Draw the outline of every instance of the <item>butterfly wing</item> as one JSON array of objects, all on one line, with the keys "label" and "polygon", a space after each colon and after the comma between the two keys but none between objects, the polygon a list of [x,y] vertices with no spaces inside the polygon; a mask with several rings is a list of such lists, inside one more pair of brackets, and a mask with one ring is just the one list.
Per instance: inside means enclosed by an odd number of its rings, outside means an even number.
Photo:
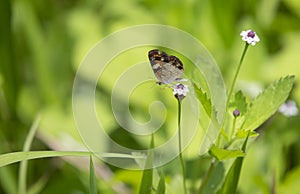
[{"label": "butterfly wing", "polygon": [[173,56],[169,56],[164,52],[157,49],[156,49],[149,51],[148,56],[148,57],[155,75],[161,84],[162,83],[169,84],[176,80],[183,72],[183,65],[182,63],[177,57]]}]

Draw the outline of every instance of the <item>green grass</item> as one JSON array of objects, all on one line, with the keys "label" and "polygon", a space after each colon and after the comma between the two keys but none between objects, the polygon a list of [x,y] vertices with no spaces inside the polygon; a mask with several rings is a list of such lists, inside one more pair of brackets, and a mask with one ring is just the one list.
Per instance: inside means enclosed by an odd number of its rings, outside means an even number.
[{"label": "green grass", "polygon": [[[0,34],[0,193],[68,193],[75,192],[88,193],[136,193],[144,186],[152,185],[149,193],[174,193],[182,189],[182,180],[185,179],[187,188],[190,192],[208,193],[227,190],[224,184],[236,182],[235,188],[228,188],[242,194],[253,193],[300,193],[299,187],[300,147],[299,115],[288,118],[277,112],[278,107],[288,98],[300,105],[299,75],[300,3],[292,0],[280,1],[231,1],[225,4],[220,1],[161,1],[154,3],[150,0],[110,1],[38,1],[7,0],[3,2],[0,8],[0,21],[3,27]],[[85,135],[77,131],[72,108],[72,86],[78,66],[89,51],[99,41],[117,30],[135,25],[151,23],[169,25],[185,31],[201,41],[214,58],[222,74],[227,90],[231,91],[232,101],[227,103],[228,112],[223,126],[219,123],[215,105],[202,72],[195,71],[190,60],[170,48],[166,49],[183,61],[187,76],[194,76],[196,98],[203,104],[200,108],[200,124],[193,142],[183,152],[186,176],[182,177],[179,161],[175,160],[160,167],[144,173],[149,175],[147,181],[143,183],[143,172],[130,169],[132,162],[145,160],[145,156],[139,153],[115,153],[112,145],[104,141],[93,128],[87,128],[92,138],[91,142],[83,141]],[[95,110],[107,133],[121,145],[139,150],[149,147],[150,136],[133,135],[117,123],[111,109],[111,93],[113,85],[127,67],[144,62],[150,72],[144,69],[138,74],[146,79],[154,78],[147,57],[147,50],[157,45],[146,45],[120,53],[103,73],[97,85]],[[137,87],[130,96],[129,111],[138,122],[146,122],[150,119],[159,122],[161,117],[165,117],[165,122],[155,134],[155,146],[163,145],[177,130],[177,105],[170,89],[159,86],[149,80],[147,84]],[[262,40],[255,47],[249,46],[235,84],[231,85],[239,59],[244,47],[239,35],[240,31],[252,28]],[[211,118],[215,128],[222,132],[217,142],[212,137],[217,136],[214,131],[208,131],[201,127],[208,125]],[[128,163],[127,170],[109,164],[116,158]],[[155,106],[149,109],[149,105],[157,99],[165,104],[166,114]],[[77,151],[95,148],[112,150],[98,155],[90,151]],[[234,120],[232,113],[235,106],[243,109],[240,116]],[[124,107],[124,96],[120,95],[116,102],[119,109]],[[233,169],[235,165],[240,168],[238,182],[234,177]],[[248,134],[251,130],[244,156],[242,146]],[[127,114],[122,121],[130,126],[132,121]],[[181,135],[189,130],[181,124]],[[145,33],[145,40],[155,35]],[[209,162],[217,160],[209,169]],[[257,91],[264,91],[257,98]],[[96,146],[87,149],[86,144]],[[81,76],[87,78],[90,72]],[[200,156],[204,149],[206,154]],[[109,55],[109,44],[107,50]]]}]

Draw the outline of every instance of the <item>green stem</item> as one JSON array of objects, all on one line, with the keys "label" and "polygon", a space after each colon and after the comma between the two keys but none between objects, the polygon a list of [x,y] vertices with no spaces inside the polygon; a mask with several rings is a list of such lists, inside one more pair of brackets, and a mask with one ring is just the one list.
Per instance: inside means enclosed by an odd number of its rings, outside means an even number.
[{"label": "green stem", "polygon": [[154,133],[151,134],[150,145],[150,149],[153,149],[155,144],[154,137]]},{"label": "green stem", "polygon": [[226,111],[228,108],[231,97],[232,94],[235,86],[238,75],[243,61],[247,50],[249,45],[246,41],[246,43],[241,57],[239,64],[235,73],[234,78],[229,91],[228,96],[226,103]]},{"label": "green stem", "polygon": [[[18,193],[21,194],[25,194],[26,192],[27,174],[27,172],[28,160],[22,160],[20,163],[20,165],[18,175],[19,175],[18,180]],[[38,129],[38,127],[40,120],[40,116],[37,116],[37,117],[31,127],[25,141],[23,149],[24,152],[29,151],[33,140],[36,133]]]},{"label": "green stem", "polygon": [[230,136],[230,138],[229,136],[230,140],[232,139],[234,134],[236,123],[236,117],[234,117],[233,124]]},{"label": "green stem", "polygon": [[229,140],[227,144],[227,146],[226,144],[224,148],[227,149],[236,139],[237,138],[233,138],[234,133],[236,124],[236,119],[238,118],[234,117],[233,124],[229,138]]},{"label": "green stem", "polygon": [[[240,60],[236,71],[231,85],[228,94],[226,102],[226,115],[225,113],[224,118],[222,122],[220,130],[223,130],[225,122],[225,121],[227,118],[227,114],[230,100],[236,83],[237,78],[241,68],[241,66],[243,62],[246,52],[248,48],[249,45],[246,41],[245,46]],[[217,139],[216,144],[218,145],[220,142],[221,134],[223,133],[219,133],[219,135]],[[224,131],[223,131],[224,133],[226,132]]]},{"label": "green stem", "polygon": [[176,99],[178,100],[178,134],[179,150],[179,156],[182,172],[183,182],[184,194],[187,194],[186,181],[185,174],[184,159],[183,161],[182,151],[181,134],[181,101],[180,99]]}]

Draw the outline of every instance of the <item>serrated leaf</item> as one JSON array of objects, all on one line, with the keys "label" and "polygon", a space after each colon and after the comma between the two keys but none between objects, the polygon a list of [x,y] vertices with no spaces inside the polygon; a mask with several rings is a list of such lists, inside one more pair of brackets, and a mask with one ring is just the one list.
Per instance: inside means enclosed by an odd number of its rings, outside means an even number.
[{"label": "serrated leaf", "polygon": [[246,114],[245,115],[245,121],[242,127],[243,129],[248,130],[254,130],[262,124],[271,116],[276,112],[281,105],[285,102],[288,97],[293,85],[294,80],[294,76],[288,76],[280,79],[269,86],[255,99],[252,102]]},{"label": "serrated leaf", "polygon": [[198,99],[201,103],[208,116],[210,116],[212,111],[211,106],[212,108],[212,104],[210,99],[204,91],[194,83],[193,84],[195,91],[196,94]]},{"label": "serrated leaf", "polygon": [[247,109],[247,107],[246,98],[242,92],[243,91],[239,91],[235,94],[233,102],[230,104],[230,108],[231,107],[235,109],[238,109],[240,111],[241,115],[244,115],[246,113]]},{"label": "serrated leaf", "polygon": [[216,147],[214,144],[210,149],[209,152],[209,154],[216,158],[216,159],[220,161],[229,159],[233,158],[242,157],[244,156],[244,153],[240,150],[228,150]]}]

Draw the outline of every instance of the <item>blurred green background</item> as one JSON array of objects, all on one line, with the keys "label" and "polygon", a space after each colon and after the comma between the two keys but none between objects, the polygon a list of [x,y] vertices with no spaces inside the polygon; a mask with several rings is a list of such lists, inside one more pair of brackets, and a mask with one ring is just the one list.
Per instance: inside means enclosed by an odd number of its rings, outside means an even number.
[{"label": "blurred green background", "polygon": [[[42,117],[37,137],[32,144],[32,150],[82,150],[84,147],[75,126],[72,113],[72,86],[77,67],[90,49],[99,41],[107,35],[123,28],[141,24],[163,24],[173,26],[190,33],[201,41],[213,55],[223,74],[227,86],[232,80],[233,74],[244,46],[239,34],[242,30],[253,29],[259,36],[261,40],[256,46],[249,48],[239,78],[237,87],[243,90],[247,95],[252,96],[274,80],[287,75],[296,75],[296,82],[290,98],[300,103],[299,79],[300,73],[300,0],[230,0],[226,1],[216,0],[170,0],[162,1],[140,0],[93,0],[88,1],[78,0],[29,0],[3,0],[0,6],[1,33],[0,38],[0,152],[4,153],[22,150],[23,144],[30,127],[37,115]],[[278,113],[262,127],[261,135],[250,148],[243,167],[239,189],[239,193],[269,193],[274,189],[279,193],[300,193],[300,123],[299,116],[287,118]],[[28,179],[28,186],[33,193],[84,193],[88,193],[88,158],[76,159],[71,157],[62,159],[58,158],[33,160],[29,162]],[[118,169],[97,161],[96,170],[101,193],[134,193],[138,188],[142,172]],[[0,193],[17,193],[18,163],[0,169]],[[109,115],[106,121],[111,136],[125,145],[135,144],[141,147],[145,146],[123,132]],[[188,177],[200,177],[207,169],[207,160],[199,158],[192,158],[187,161]],[[102,103],[110,102],[106,87],[99,86],[97,91],[105,97]],[[200,181],[190,183],[197,189]],[[172,168],[177,168],[171,164],[169,168],[172,176]],[[170,178],[169,185],[176,185]],[[135,110],[140,114],[148,115]]]}]

